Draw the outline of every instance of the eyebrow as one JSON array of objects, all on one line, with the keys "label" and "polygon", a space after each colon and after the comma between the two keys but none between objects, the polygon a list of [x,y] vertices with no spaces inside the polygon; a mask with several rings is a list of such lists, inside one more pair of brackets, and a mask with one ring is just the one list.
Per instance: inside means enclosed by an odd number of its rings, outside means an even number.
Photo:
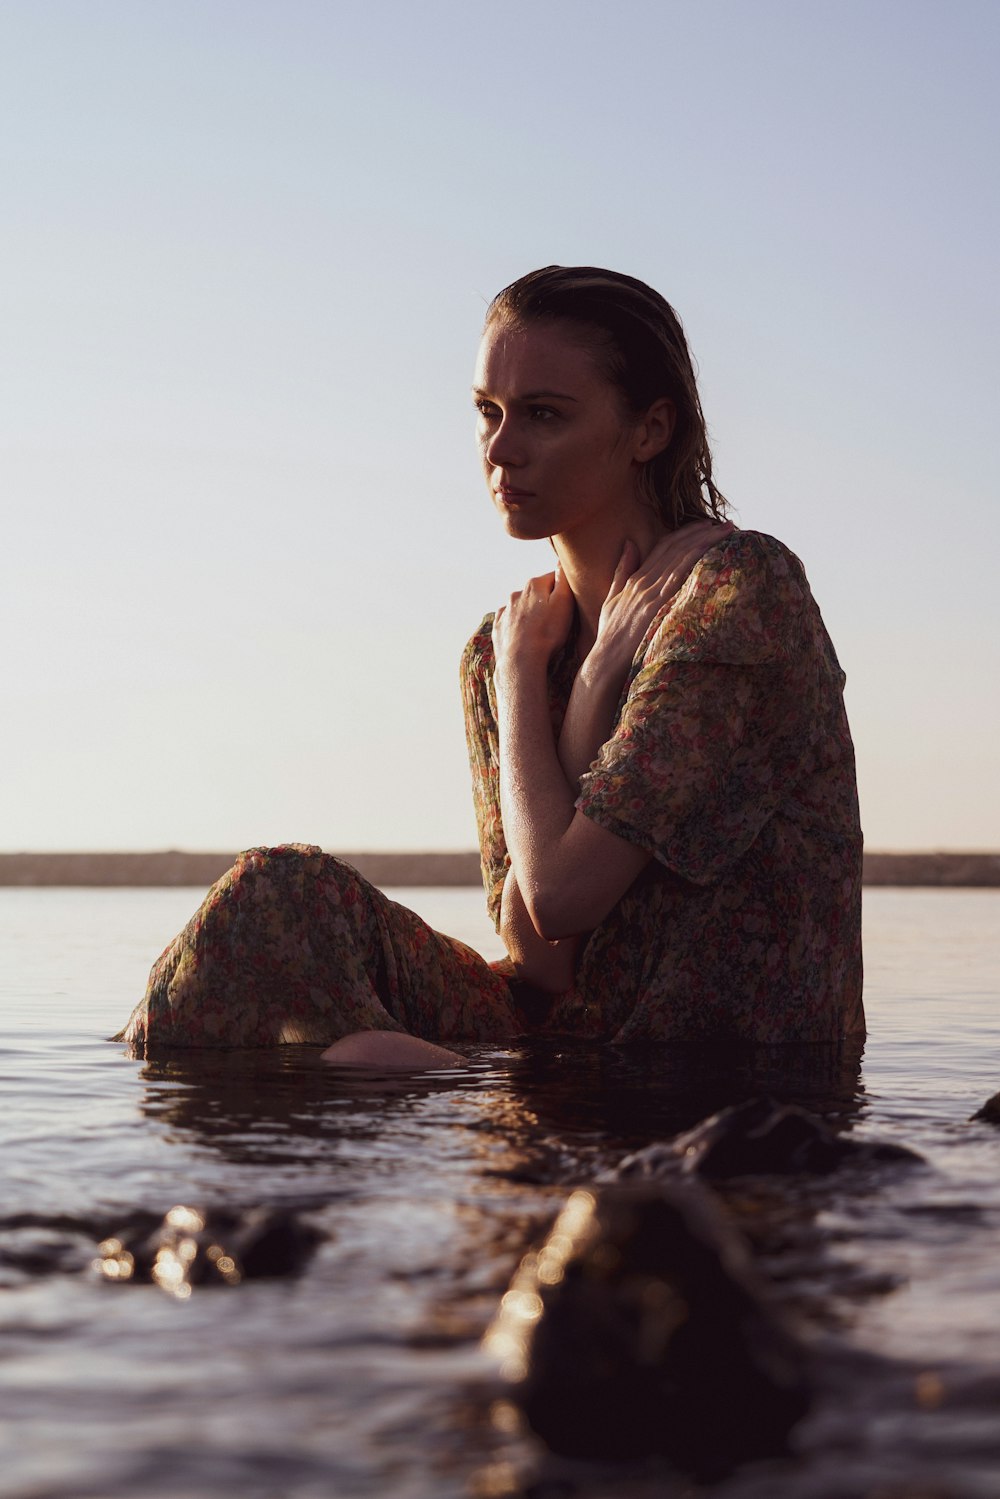
[{"label": "eyebrow", "polygon": [[[578,399],[567,393],[550,390],[538,390],[540,391],[527,392],[514,398],[523,402],[530,402],[542,399],[555,399],[577,403]],[[488,391],[478,387],[473,387],[472,392],[474,396],[488,397]]]}]

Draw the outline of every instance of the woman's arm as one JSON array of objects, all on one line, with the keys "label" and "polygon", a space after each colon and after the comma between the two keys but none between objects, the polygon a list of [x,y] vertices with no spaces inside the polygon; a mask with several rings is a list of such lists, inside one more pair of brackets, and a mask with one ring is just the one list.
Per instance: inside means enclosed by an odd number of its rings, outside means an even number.
[{"label": "woman's arm", "polygon": [[695,523],[665,537],[651,552],[641,567],[634,543],[626,542],[602,612],[595,646],[582,663],[573,686],[558,744],[559,759],[575,797],[581,778],[611,734],[622,692],[634,657],[650,624],[685,582],[697,560],[733,530],[732,524]]},{"label": "woman's arm", "polygon": [[500,808],[497,715],[493,686],[494,656],[487,623],[469,642],[463,655],[461,673],[464,716],[487,906],[519,977],[540,989],[560,994],[573,986],[579,941],[575,938],[559,943],[549,943],[536,932],[521,898],[507,848]]},{"label": "woman's arm", "polygon": [[546,661],[521,656],[497,690],[500,732],[500,782],[502,817],[517,889],[536,934],[547,941],[576,936],[595,927],[621,897],[648,860],[648,853],[599,827],[574,810],[575,792],[570,789],[558,757],[548,712]]},{"label": "woman's arm", "polygon": [[516,967],[518,976],[538,988],[551,993],[561,993],[571,988],[575,977],[576,960],[581,938],[574,936],[552,942],[540,936],[533,923],[519,890],[513,865],[508,871],[503,891],[499,932],[509,955]]},{"label": "woman's arm", "polygon": [[652,621],[681,586],[697,559],[723,536],[719,527],[698,527],[666,537],[637,569],[634,547],[627,543],[602,612],[596,643],[577,677],[557,751],[548,714],[547,663],[568,632],[574,600],[561,571],[533,580],[498,613],[493,626],[500,744],[500,790],[503,823],[520,899],[535,931],[548,941],[587,932],[602,921],[648,862],[649,852],[605,830],[574,809],[579,779],[611,732],[615,711],[633,656]]}]

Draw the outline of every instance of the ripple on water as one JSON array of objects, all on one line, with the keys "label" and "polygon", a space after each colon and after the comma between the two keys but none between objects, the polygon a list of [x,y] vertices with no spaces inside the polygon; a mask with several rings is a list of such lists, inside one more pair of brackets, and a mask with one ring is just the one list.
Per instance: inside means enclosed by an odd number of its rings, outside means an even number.
[{"label": "ripple on water", "polygon": [[[996,1416],[1000,1364],[988,1309],[997,1303],[1000,1238],[999,1131],[967,1118],[997,1088],[998,893],[869,891],[866,900],[871,1035],[861,1071],[801,1065],[791,1054],[721,1059],[671,1053],[628,1058],[581,1046],[482,1048],[456,1073],[384,1083],[331,1072],[308,1049],[135,1063],[103,1040],[127,1012],[154,953],[196,905],[198,891],[30,892],[0,892],[0,936],[13,905],[19,934],[1,980],[0,1073],[6,1100],[0,1119],[0,1404],[15,1440],[0,1476],[0,1495],[221,1496],[514,1495],[533,1479],[584,1499],[677,1499],[690,1486],[661,1471],[607,1472],[553,1467],[516,1428],[491,1425],[491,1367],[477,1345],[523,1249],[547,1225],[569,1187],[592,1179],[629,1151],[678,1132],[721,1106],[763,1091],[816,1110],[842,1127],[914,1146],[928,1161],[919,1171],[837,1174],[820,1182],[735,1182],[724,1193],[784,1299],[810,1330],[821,1394],[799,1433],[796,1461],[751,1467],[712,1487],[714,1499],[855,1499],[918,1493],[994,1499],[1000,1485]],[[152,1287],[105,1286],[88,1263],[121,1215],[179,1204],[297,1206],[323,1233],[320,1247],[296,1280],[196,1289],[184,1304]],[[438,915],[425,891],[433,924],[455,931],[460,900]]]}]

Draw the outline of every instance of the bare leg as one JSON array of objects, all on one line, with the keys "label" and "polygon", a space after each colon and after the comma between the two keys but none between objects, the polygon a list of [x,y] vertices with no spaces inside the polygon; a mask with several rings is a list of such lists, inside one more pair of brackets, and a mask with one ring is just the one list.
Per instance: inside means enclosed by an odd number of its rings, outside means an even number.
[{"label": "bare leg", "polygon": [[385,1031],[364,1031],[350,1034],[337,1041],[321,1054],[322,1059],[338,1065],[350,1065],[408,1070],[416,1070],[464,1065],[466,1059],[454,1052],[410,1034]]}]

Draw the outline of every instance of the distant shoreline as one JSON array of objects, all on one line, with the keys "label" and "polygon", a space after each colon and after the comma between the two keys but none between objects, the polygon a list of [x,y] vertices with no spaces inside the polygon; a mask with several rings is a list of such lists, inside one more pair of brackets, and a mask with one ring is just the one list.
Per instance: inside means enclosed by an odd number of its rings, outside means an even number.
[{"label": "distant shoreline", "polygon": [[[234,862],[235,854],[168,850],[145,852],[96,852],[0,853],[0,887],[88,886],[101,887],[134,887],[209,886]],[[863,882],[870,886],[1000,887],[1000,852],[865,852]],[[346,852],[339,855],[378,886],[476,886],[480,884],[479,856],[474,851],[432,852]]]}]

